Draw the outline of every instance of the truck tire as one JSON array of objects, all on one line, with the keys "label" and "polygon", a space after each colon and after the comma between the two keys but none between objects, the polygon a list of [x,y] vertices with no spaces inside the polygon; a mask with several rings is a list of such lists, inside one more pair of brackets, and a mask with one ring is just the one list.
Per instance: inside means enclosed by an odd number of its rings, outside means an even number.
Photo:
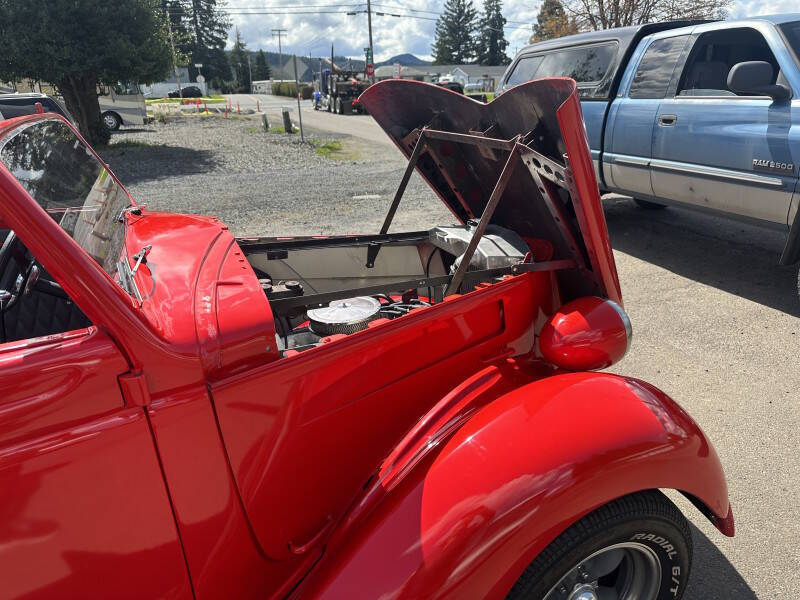
[{"label": "truck tire", "polygon": [[641,208],[647,210],[661,210],[667,208],[667,206],[663,204],[637,198],[633,198],[634,202]]},{"label": "truck tire", "polygon": [[337,97],[335,103],[335,112],[340,115],[343,114],[342,101],[340,97]]},{"label": "truck tire", "polygon": [[681,598],[688,582],[692,553],[692,538],[686,519],[673,503],[657,490],[649,490],[620,498],[594,511],[568,528],[535,558],[509,592],[507,599],[535,598],[545,600],[569,598],[597,598],[614,597],[623,600],[642,598],[661,600],[677,600]]},{"label": "truck tire", "polygon": [[800,299],[800,270],[798,270],[797,287],[798,299]]}]

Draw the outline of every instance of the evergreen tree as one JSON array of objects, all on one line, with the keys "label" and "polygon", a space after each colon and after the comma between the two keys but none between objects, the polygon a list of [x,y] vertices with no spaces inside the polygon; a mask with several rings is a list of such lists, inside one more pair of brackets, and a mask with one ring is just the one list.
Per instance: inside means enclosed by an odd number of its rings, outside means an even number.
[{"label": "evergreen tree", "polygon": [[3,55],[0,59],[0,80],[16,81],[25,77],[55,84],[63,96],[68,110],[77,121],[82,135],[92,144],[103,144],[109,140],[109,132],[102,124],[97,92],[98,84],[112,85],[121,82],[151,83],[162,80],[169,72],[172,60],[167,23],[159,0],[127,0],[123,2],[109,2],[105,0],[49,0],[43,3],[23,2],[16,0],[0,0],[0,38],[3,42]]},{"label": "evergreen tree", "polygon": [[250,89],[250,71],[248,61],[249,53],[238,29],[235,30],[235,41],[230,56],[230,64],[233,69],[238,88],[240,93],[248,92]]},{"label": "evergreen tree", "polygon": [[188,57],[191,57],[194,37],[190,25],[190,7],[187,0],[161,0],[162,9],[168,20],[168,27],[176,53],[186,57],[188,63]]},{"label": "evergreen tree", "polygon": [[462,64],[471,61],[475,55],[475,35],[477,20],[477,12],[471,0],[446,0],[442,14],[436,22],[435,39],[433,46],[434,64]]},{"label": "evergreen tree", "polygon": [[489,66],[508,64],[509,60],[505,52],[508,44],[503,31],[506,21],[502,14],[502,0],[484,0],[484,9],[480,17],[478,28],[479,32],[476,42],[476,55],[478,64]]},{"label": "evergreen tree", "polygon": [[225,13],[220,10],[225,4],[225,0],[182,0],[190,4],[189,14],[191,18],[190,27],[193,33],[192,60],[189,66],[190,74],[193,79],[197,74],[194,64],[203,64],[202,71],[207,80],[215,79],[228,80],[231,75],[230,68],[225,51],[227,40],[227,34],[231,26],[231,22]]},{"label": "evergreen tree", "polygon": [[253,78],[257,81],[271,79],[271,71],[266,59],[266,57],[262,49],[256,54],[255,63],[253,69]]},{"label": "evergreen tree", "polygon": [[567,35],[573,34],[578,32],[578,27],[574,19],[570,19],[567,15],[561,0],[544,0],[541,6],[537,19],[537,24],[534,25],[534,32],[530,39],[531,43],[539,41],[561,37]]}]

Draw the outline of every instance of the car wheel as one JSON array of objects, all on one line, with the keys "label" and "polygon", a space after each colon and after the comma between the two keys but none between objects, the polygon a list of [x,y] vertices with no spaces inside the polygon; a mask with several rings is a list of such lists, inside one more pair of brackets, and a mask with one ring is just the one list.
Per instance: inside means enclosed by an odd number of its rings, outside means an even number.
[{"label": "car wheel", "polygon": [[102,114],[102,119],[105,126],[109,131],[114,131],[118,130],[121,124],[121,120],[119,116],[115,113],[111,112],[106,112]]},{"label": "car wheel", "polygon": [[667,206],[663,204],[649,201],[636,198],[633,198],[634,201],[640,208],[648,210],[660,210],[666,208]]},{"label": "car wheel", "polygon": [[676,600],[682,597],[688,581],[692,555],[692,541],[687,521],[671,501],[658,491],[647,491],[620,498],[591,513],[568,528],[537,556],[509,592],[507,599],[538,598],[545,600],[602,600],[608,598],[623,600],[645,599],[652,600]]}]

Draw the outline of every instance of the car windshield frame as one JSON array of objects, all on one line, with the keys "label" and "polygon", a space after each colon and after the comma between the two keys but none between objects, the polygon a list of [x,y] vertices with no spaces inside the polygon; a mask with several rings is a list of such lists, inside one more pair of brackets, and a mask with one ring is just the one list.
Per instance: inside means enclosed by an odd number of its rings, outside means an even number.
[{"label": "car windshield frame", "polygon": [[0,139],[0,162],[20,184],[34,201],[110,276],[119,282],[118,263],[127,256],[125,220],[120,218],[125,210],[137,205],[129,193],[107,168],[104,163],[64,119],[45,118],[24,122],[10,130]]}]

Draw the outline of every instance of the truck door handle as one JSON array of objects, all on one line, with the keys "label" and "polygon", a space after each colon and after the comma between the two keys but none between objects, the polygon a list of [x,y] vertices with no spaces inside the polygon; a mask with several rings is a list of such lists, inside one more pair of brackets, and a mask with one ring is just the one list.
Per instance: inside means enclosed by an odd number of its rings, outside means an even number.
[{"label": "truck door handle", "polygon": [[677,121],[677,116],[672,114],[662,114],[664,115],[659,115],[658,120],[658,124],[661,126],[673,126]]}]

